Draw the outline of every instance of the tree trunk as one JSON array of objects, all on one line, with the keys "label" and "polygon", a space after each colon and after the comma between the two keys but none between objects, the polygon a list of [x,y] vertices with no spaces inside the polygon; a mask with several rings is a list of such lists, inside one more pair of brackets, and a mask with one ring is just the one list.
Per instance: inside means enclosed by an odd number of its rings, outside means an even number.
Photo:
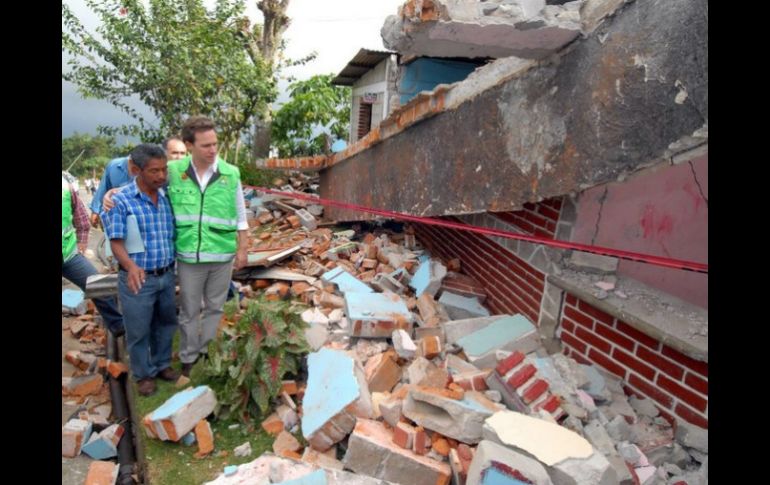
[{"label": "tree trunk", "polygon": [[[290,0],[259,0],[256,5],[263,14],[264,20],[262,31],[262,37],[259,41],[259,47],[262,58],[272,67],[274,67],[277,48],[280,44],[282,36],[289,24],[289,19],[286,13]],[[252,154],[254,158],[265,158],[269,156],[271,137],[271,111],[269,106],[265,106],[262,113],[258,116],[255,122]]]}]

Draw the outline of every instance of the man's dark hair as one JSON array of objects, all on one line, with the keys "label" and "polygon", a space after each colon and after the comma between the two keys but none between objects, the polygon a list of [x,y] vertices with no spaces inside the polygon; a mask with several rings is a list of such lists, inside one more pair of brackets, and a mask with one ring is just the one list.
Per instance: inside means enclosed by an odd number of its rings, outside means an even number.
[{"label": "man's dark hair", "polygon": [[173,140],[176,140],[182,142],[184,141],[178,136],[174,135],[163,140],[162,145],[161,143],[162,148],[166,151],[168,150],[168,143]]},{"label": "man's dark hair", "polygon": [[158,145],[154,144],[143,143],[143,144],[138,145],[131,151],[130,156],[131,162],[142,171],[151,159],[161,159],[165,160],[167,159],[165,151]]},{"label": "man's dark hair", "polygon": [[195,142],[195,134],[198,132],[203,132],[211,130],[215,130],[215,124],[210,118],[203,116],[192,116],[185,121],[181,131],[182,141],[193,143]]}]

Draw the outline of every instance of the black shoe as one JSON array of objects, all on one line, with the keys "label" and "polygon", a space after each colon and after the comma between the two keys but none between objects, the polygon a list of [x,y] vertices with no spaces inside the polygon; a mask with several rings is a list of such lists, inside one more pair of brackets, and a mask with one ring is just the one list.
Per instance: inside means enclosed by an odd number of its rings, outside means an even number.
[{"label": "black shoe", "polygon": [[182,375],[189,378],[190,376],[191,370],[193,366],[197,363],[199,356],[196,360],[191,363],[182,363],[181,372]]},{"label": "black shoe", "polygon": [[109,331],[113,336],[114,338],[118,338],[125,335],[125,328],[121,328],[117,330],[109,329]]},{"label": "black shoe", "polygon": [[143,396],[149,396],[155,393],[157,389],[154,378],[146,378],[138,381],[137,386],[138,392]]}]

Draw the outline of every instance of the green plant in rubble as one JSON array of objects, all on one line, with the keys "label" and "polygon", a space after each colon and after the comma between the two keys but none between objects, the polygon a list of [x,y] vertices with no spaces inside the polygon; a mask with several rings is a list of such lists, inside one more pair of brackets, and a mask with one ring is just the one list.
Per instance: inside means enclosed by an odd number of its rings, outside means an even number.
[{"label": "green plant in rubble", "polygon": [[[279,394],[282,380],[288,375],[296,375],[300,367],[301,360],[310,350],[304,336],[305,323],[291,304],[279,301],[267,301],[263,297],[250,302],[245,310],[235,317],[235,324],[227,328],[210,344],[208,361],[203,370],[209,385],[215,390],[218,400],[217,416],[226,419],[236,418],[244,422],[263,415],[268,411],[270,400]],[[227,311],[235,313],[229,307]]]}]

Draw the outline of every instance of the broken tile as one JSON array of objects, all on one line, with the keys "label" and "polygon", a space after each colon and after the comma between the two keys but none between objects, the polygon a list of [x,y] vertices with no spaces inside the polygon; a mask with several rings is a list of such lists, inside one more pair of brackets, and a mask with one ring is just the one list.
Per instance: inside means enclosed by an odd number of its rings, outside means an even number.
[{"label": "broken tile", "polygon": [[483,328],[458,339],[456,343],[463,348],[469,362],[480,368],[490,368],[495,367],[497,363],[495,353],[498,349],[511,351],[518,350],[525,354],[534,351],[539,345],[539,336],[535,326],[523,315],[518,314],[498,319]]},{"label": "broken tile", "polygon": [[103,460],[117,456],[117,446],[124,433],[124,427],[118,424],[114,424],[97,433],[93,433],[88,441],[82,448],[82,452],[94,459]]},{"label": "broken tile", "polygon": [[477,298],[473,297],[466,297],[446,291],[444,291],[438,301],[445,309],[451,320],[455,320],[472,318],[485,317],[490,315],[489,311],[480,304]]}]

